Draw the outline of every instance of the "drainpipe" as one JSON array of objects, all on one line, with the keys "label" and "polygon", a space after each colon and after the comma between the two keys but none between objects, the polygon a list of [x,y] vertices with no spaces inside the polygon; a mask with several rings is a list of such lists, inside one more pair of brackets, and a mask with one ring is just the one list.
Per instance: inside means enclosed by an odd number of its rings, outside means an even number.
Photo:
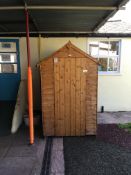
[{"label": "drainpipe", "polygon": [[29,32],[29,17],[27,8],[25,8],[26,22],[26,34],[27,48],[27,52],[28,68],[28,104],[29,120],[29,128],[30,140],[30,144],[33,144],[34,142],[34,126],[33,122],[34,124],[33,119],[33,96],[32,81],[32,74],[31,63],[30,48]]},{"label": "drainpipe", "polygon": [[39,59],[40,61],[41,55],[41,34],[39,34],[38,43],[38,49]]}]

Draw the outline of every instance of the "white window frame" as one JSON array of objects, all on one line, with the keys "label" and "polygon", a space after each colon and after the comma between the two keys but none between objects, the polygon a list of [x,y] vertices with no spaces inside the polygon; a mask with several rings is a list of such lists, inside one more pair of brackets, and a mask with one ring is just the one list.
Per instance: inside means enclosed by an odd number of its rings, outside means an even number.
[{"label": "white window frame", "polygon": [[[0,74],[17,74],[18,70],[16,69],[18,69],[18,65],[16,64],[18,64],[17,57],[17,50],[16,43],[12,41],[7,42],[1,41],[0,42]],[[14,71],[12,72],[9,71],[8,73],[8,71],[2,72],[2,66],[3,68],[5,64],[5,66],[7,65],[14,66]],[[2,55],[8,55],[10,56],[10,60],[4,61],[2,59]],[[10,44],[10,47],[3,47],[3,44]],[[15,55],[16,59],[15,57],[13,61],[11,58],[11,55]]]},{"label": "white window frame", "polygon": [[122,42],[120,38],[116,39],[117,38],[88,38],[87,41],[87,53],[90,54],[89,52],[89,48],[90,42],[96,41],[99,42],[103,41],[107,42],[114,41],[118,41],[119,43],[119,53],[118,58],[119,66],[118,64],[119,70],[117,71],[98,71],[98,74],[101,75],[121,75],[121,44]]}]

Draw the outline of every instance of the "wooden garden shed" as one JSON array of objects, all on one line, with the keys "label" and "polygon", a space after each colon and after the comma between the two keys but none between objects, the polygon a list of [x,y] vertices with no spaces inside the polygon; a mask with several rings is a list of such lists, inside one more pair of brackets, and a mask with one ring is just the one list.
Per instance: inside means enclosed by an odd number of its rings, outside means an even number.
[{"label": "wooden garden shed", "polygon": [[39,64],[38,64],[40,68],[41,82],[42,109],[43,130],[44,136],[73,136],[96,135],[96,127],[97,105],[97,92],[98,70],[98,63],[95,59],[84,52],[75,46],[69,41],[66,45],[57,51],[47,58],[42,59]]}]

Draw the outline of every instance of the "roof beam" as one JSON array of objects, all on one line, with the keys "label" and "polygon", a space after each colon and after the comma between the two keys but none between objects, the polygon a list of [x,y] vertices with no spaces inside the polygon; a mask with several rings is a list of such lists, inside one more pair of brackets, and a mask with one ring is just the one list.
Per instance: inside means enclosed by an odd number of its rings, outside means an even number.
[{"label": "roof beam", "polygon": [[32,13],[29,13],[29,17],[31,20],[37,32],[39,31],[38,25],[35,19],[31,14]]},{"label": "roof beam", "polygon": [[0,24],[0,30],[1,28],[4,32],[8,32],[8,28],[3,25]]},{"label": "roof beam", "polygon": [[[69,33],[53,33],[47,32],[49,33],[44,32],[40,32],[42,37],[98,37],[113,38],[128,37],[128,38],[130,37],[131,39],[131,33],[93,33],[89,32],[88,34],[88,32],[76,33],[75,32]],[[9,36],[16,37],[21,37],[26,36],[26,33],[24,32],[0,32],[0,36],[2,37],[7,36],[5,37]],[[37,32],[33,31],[35,32],[30,32],[30,36],[33,37],[39,37],[39,36],[38,32]]]},{"label": "roof beam", "polygon": [[[12,20],[14,21],[8,20],[3,20],[1,21],[0,19],[0,25],[7,24],[24,24],[25,22],[25,20]],[[32,23],[31,19],[30,22],[31,23]]]},{"label": "roof beam", "polygon": [[[124,7],[108,6],[29,6],[25,7],[29,10],[107,10],[111,11],[118,10],[123,10],[126,8]],[[1,8],[0,6],[0,10],[24,10],[25,8],[24,6],[2,6]]]}]

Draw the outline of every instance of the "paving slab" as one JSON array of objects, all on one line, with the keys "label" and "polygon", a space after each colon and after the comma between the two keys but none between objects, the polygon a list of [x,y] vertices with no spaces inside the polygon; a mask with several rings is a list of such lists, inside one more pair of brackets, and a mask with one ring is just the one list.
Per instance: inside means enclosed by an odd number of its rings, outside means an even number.
[{"label": "paving slab", "polygon": [[35,142],[33,145],[29,145],[29,132],[27,127],[22,126],[16,134],[11,135],[3,137],[0,137],[0,175],[40,175],[42,164],[44,152],[45,144],[45,140],[37,133],[37,129],[35,132]]},{"label": "paving slab", "polygon": [[16,158],[12,157],[5,157],[2,161],[0,165],[0,168],[5,167],[5,168],[12,167],[23,167],[27,169],[28,168],[32,168],[32,167],[34,164],[35,158],[29,157],[14,157]]},{"label": "paving slab", "polygon": [[64,160],[63,162],[64,158],[63,155],[63,151],[56,151],[52,153],[51,160],[51,172],[56,173],[63,173],[64,171]]},{"label": "paving slab", "polygon": [[57,137],[59,138],[54,138],[53,141],[53,149],[52,147],[53,151],[63,151],[63,138],[61,137]]},{"label": "paving slab", "polygon": [[0,175],[30,175],[31,171],[31,169],[27,168],[29,169],[26,169],[22,167],[10,167],[12,168],[8,167],[7,169],[3,168],[0,168]]},{"label": "paving slab", "polygon": [[36,155],[37,149],[35,145],[30,145],[32,146],[28,145],[25,145],[21,146],[14,146],[10,148],[7,154],[8,157],[36,157]]},{"label": "paving slab", "polygon": [[53,139],[53,145],[51,155],[51,164],[50,175],[64,175],[65,170],[64,161],[63,145],[63,138],[61,137],[57,138],[57,137]]},{"label": "paving slab", "polygon": [[42,139],[39,143],[37,150],[35,163],[31,173],[31,175],[40,175],[41,173],[42,166],[44,153],[45,147],[45,142],[44,140],[44,144]]},{"label": "paving slab", "polygon": [[64,173],[52,173],[49,175],[64,175]]},{"label": "paving slab", "polygon": [[97,120],[98,124],[114,124],[123,123],[127,123],[131,122],[131,113],[130,111],[128,112],[110,112],[98,113],[97,116]]}]

